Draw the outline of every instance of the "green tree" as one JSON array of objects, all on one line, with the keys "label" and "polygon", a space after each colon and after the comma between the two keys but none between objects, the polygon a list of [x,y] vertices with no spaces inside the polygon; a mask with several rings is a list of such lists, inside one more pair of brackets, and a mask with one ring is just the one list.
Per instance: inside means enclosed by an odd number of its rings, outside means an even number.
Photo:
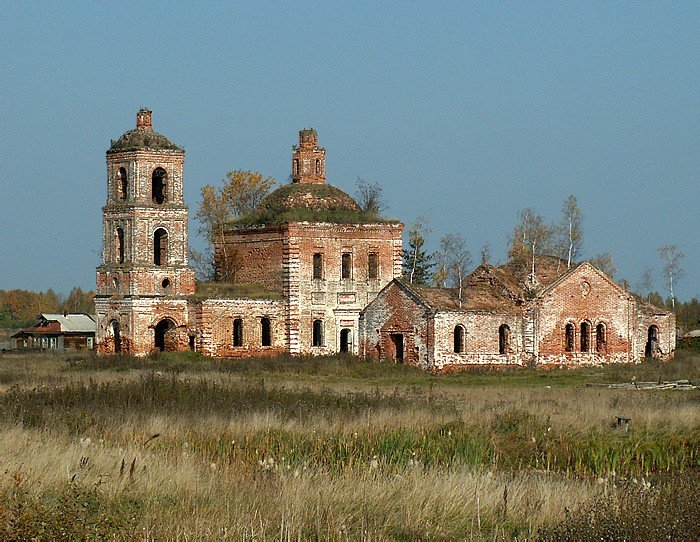
[{"label": "green tree", "polygon": [[430,279],[431,271],[434,265],[432,261],[432,255],[427,254],[423,248],[425,244],[425,236],[429,231],[425,224],[425,220],[419,217],[408,232],[408,242],[409,248],[403,250],[402,257],[402,265],[405,280],[412,284],[421,285],[428,285]]},{"label": "green tree", "polygon": [[[276,181],[271,177],[265,178],[259,173],[250,171],[238,170],[228,172],[225,179],[221,180],[221,186],[205,185],[201,191],[201,200],[194,217],[201,223],[196,233],[204,237],[208,245],[203,253],[192,251],[192,256],[199,279],[213,280],[215,272],[214,259],[215,255],[214,248],[216,240],[222,238],[225,232],[226,224],[237,217],[250,213],[268,193]],[[218,278],[225,280],[235,280],[235,266],[233,260],[236,256],[224,246],[219,253],[223,270]]]}]

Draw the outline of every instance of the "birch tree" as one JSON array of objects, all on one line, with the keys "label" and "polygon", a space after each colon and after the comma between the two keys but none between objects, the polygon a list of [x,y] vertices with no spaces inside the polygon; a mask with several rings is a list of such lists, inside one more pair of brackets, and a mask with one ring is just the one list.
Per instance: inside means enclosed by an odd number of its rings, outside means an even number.
[{"label": "birch tree", "polygon": [[460,308],[462,306],[463,298],[464,281],[468,274],[469,267],[472,263],[471,255],[466,246],[466,241],[461,235],[451,234],[446,234],[440,241],[441,265],[441,269],[445,277],[444,281],[449,285],[457,290],[457,296]]},{"label": "birch tree", "polygon": [[658,249],[659,255],[664,263],[663,268],[664,277],[671,301],[672,309],[675,309],[674,284],[683,276],[684,272],[681,266],[681,262],[684,257],[683,253],[679,251],[676,245],[666,245]]},{"label": "birch tree", "polygon": [[570,195],[565,201],[562,210],[563,218],[560,226],[563,238],[565,242],[566,250],[567,268],[571,268],[572,263],[581,248],[583,237],[582,224],[582,214],[577,204],[576,196]]}]

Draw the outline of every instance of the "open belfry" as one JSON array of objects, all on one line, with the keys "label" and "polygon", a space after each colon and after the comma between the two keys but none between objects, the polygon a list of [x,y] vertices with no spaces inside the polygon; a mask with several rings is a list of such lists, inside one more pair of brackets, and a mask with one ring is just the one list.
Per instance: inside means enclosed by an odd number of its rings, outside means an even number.
[{"label": "open belfry", "polygon": [[96,311],[98,316],[97,349],[100,353],[148,354],[154,351],[191,350],[216,357],[247,357],[280,354],[317,355],[347,352],[386,362],[411,363],[436,373],[483,365],[575,365],[638,361],[646,356],[669,360],[675,349],[675,319],[674,314],[640,301],[587,262],[569,268],[557,258],[539,256],[535,273],[513,262],[495,267],[485,262],[466,278],[458,301],[454,290],[409,285],[402,278],[402,224],[363,210],[354,199],[326,181],[326,154],[314,129],[301,130],[291,158],[291,181],[267,195],[252,212],[225,225],[215,240],[215,282],[198,285],[188,261],[188,209],[183,200],[184,150],[153,130],[151,110],[139,110],[135,127],[113,142],[107,152],[107,202],[103,209],[103,262],[97,269]]}]

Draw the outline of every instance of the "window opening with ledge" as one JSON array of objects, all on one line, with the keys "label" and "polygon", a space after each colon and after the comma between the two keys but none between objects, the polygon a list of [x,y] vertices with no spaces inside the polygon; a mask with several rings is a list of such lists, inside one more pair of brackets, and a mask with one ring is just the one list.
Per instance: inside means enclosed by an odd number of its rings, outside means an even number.
[{"label": "window opening with ledge", "polygon": [[115,254],[116,258],[116,263],[122,264],[125,260],[125,254],[124,239],[125,241],[124,231],[120,226],[116,230],[115,240],[116,246]]},{"label": "window opening with ledge", "polygon": [[166,230],[161,227],[154,232],[154,246],[153,261],[155,265],[160,266],[167,265],[168,251],[168,234]]},{"label": "window opening with ledge", "polygon": [[565,352],[573,352],[575,339],[574,338],[574,325],[569,322],[565,327]]},{"label": "window opening with ledge", "polygon": [[454,328],[453,335],[453,349],[455,353],[463,353],[465,346],[464,342],[465,334],[465,330],[462,325],[458,325]]},{"label": "window opening with ledge", "polygon": [[126,200],[128,196],[128,178],[126,169],[124,167],[120,167],[117,176],[117,180],[118,198],[122,200]]},{"label": "window opening with ledge", "polygon": [[596,327],[596,352],[601,353],[605,353],[607,348],[606,347],[606,328],[603,323],[599,323]]},{"label": "window opening with ledge", "polygon": [[585,321],[581,323],[580,329],[581,333],[580,342],[580,352],[589,352],[590,348],[590,324]]},{"label": "window opening with ledge", "polygon": [[243,321],[240,317],[233,320],[233,347],[239,347],[243,346]]},{"label": "window opening with ledge", "polygon": [[341,279],[346,280],[350,280],[352,277],[352,257],[350,253],[343,253],[341,259]]},{"label": "window opening with ledge", "polygon": [[313,256],[313,263],[312,265],[313,269],[312,276],[314,280],[321,280],[323,277],[323,255],[320,253],[315,253]]},{"label": "window opening with ledge", "polygon": [[499,327],[499,354],[507,354],[510,348],[510,329],[508,325],[504,324]]},{"label": "window opening with ledge", "polygon": [[379,275],[378,254],[374,252],[370,252],[368,255],[368,279],[377,279]]}]

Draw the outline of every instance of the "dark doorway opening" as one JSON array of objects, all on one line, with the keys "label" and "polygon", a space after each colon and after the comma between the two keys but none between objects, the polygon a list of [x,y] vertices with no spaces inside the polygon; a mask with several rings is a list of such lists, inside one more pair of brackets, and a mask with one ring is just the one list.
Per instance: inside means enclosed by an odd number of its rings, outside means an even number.
[{"label": "dark doorway opening", "polygon": [[271,346],[271,322],[269,318],[263,317],[261,320],[261,346],[266,347]]},{"label": "dark doorway opening", "polygon": [[343,328],[340,333],[340,352],[346,353],[350,351],[352,342],[352,329]]},{"label": "dark doorway opening", "polygon": [[645,357],[653,357],[658,350],[659,335],[659,331],[657,325],[653,325],[648,328],[648,334],[647,342],[645,348]]},{"label": "dark doorway opening", "polygon": [[121,353],[122,349],[122,344],[120,332],[120,324],[115,320],[110,323],[114,344],[114,353]]},{"label": "dark doorway opening", "polygon": [[395,333],[390,335],[391,340],[393,347],[393,361],[396,363],[404,363],[404,347],[403,334]]},{"label": "dark doorway opening", "polygon": [[173,321],[168,319],[163,319],[155,326],[155,348],[161,351],[175,351],[176,347],[174,335],[175,325]]}]

